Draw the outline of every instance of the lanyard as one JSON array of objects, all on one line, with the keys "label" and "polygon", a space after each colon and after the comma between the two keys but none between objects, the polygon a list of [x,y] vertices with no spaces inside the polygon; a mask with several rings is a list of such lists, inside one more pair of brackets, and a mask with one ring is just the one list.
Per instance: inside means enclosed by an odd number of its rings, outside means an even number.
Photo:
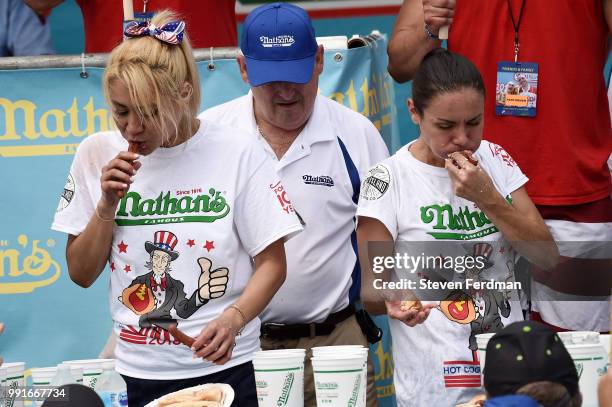
[{"label": "lanyard", "polygon": [[[146,13],[146,9],[148,1],[149,0],[143,0],[143,13]],[[519,23],[520,25],[520,21],[519,19]]]},{"label": "lanyard", "polygon": [[511,0],[507,0],[507,3],[512,22],[514,30],[515,35],[514,36],[514,46],[515,64],[518,60],[519,46],[519,31],[522,20],[524,8],[526,0],[522,0],[521,7],[519,13],[518,24],[515,20],[511,5]]}]

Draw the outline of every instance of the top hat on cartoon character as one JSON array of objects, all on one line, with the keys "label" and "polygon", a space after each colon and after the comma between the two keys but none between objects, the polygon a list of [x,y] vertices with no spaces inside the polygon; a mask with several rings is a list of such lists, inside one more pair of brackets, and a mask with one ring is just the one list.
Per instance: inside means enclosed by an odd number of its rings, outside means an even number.
[{"label": "top hat on cartoon character", "polygon": [[473,248],[473,256],[471,257],[477,258],[481,258],[484,264],[483,269],[487,269],[493,266],[493,263],[489,260],[493,250],[493,248],[490,244],[481,242],[474,245]]},{"label": "top hat on cartoon character", "polygon": [[257,8],[248,15],[243,25],[243,31],[241,45],[241,51],[245,57],[249,80],[251,86],[258,86],[273,82],[286,82],[304,84],[311,80],[315,63],[315,58],[318,47],[314,29],[307,12],[303,9],[289,3],[276,3],[264,5]]},{"label": "top hat on cartoon character", "polygon": [[148,253],[150,253],[154,250],[158,250],[162,251],[166,253],[170,256],[171,261],[174,261],[179,255],[179,253],[173,250],[178,242],[177,238],[172,232],[166,231],[157,231],[154,235],[154,242],[149,241],[145,242],[145,248]]}]

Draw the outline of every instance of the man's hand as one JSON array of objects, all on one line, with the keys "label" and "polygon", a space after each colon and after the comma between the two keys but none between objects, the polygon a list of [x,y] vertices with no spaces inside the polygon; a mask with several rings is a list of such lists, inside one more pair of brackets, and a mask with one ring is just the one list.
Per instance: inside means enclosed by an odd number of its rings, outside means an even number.
[{"label": "man's hand", "polygon": [[429,27],[432,33],[437,35],[441,27],[451,25],[454,16],[456,0],[422,0],[423,4],[423,9],[424,21]]},{"label": "man's hand", "polygon": [[228,274],[229,272],[227,268],[220,268],[210,271],[212,263],[209,259],[203,257],[198,259],[198,263],[201,269],[201,274],[199,278],[199,296],[202,301],[207,301],[211,299],[218,298],[224,295],[228,281]]}]

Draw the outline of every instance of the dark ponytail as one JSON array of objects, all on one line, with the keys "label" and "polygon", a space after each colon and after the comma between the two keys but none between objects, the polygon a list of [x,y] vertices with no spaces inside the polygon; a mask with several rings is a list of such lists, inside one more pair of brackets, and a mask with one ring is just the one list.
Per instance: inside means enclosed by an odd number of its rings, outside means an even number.
[{"label": "dark ponytail", "polygon": [[423,59],[416,72],[412,85],[412,98],[418,114],[422,116],[424,111],[432,99],[440,94],[466,88],[473,88],[484,96],[485,90],[482,76],[474,64],[466,58],[458,54],[450,52],[442,48],[438,48],[429,52]]}]

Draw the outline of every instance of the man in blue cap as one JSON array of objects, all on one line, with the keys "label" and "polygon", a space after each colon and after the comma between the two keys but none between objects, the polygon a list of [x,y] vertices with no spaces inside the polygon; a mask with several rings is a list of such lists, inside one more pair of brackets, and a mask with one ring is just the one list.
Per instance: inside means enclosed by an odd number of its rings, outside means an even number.
[{"label": "man in blue cap", "polygon": [[[306,348],[334,345],[368,345],[357,320],[354,304],[359,295],[359,272],[354,220],[360,188],[360,177],[372,166],[388,156],[388,150],[376,129],[367,118],[317,93],[319,77],[323,69],[324,50],[317,42],[311,20],[303,9],[287,3],[275,3],[255,8],[245,20],[238,63],[243,80],[251,86],[249,94],[203,112],[200,119],[234,125],[248,130],[261,144],[275,165],[282,185],[270,185],[283,209],[289,212],[295,211],[306,226],[303,232],[285,244],[287,260],[287,279],[262,315],[262,345],[263,349],[286,348]],[[305,372],[305,406],[316,406],[311,364],[308,357]],[[377,405],[371,362],[368,380],[368,406]]]}]

